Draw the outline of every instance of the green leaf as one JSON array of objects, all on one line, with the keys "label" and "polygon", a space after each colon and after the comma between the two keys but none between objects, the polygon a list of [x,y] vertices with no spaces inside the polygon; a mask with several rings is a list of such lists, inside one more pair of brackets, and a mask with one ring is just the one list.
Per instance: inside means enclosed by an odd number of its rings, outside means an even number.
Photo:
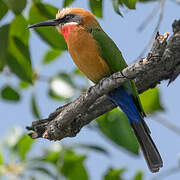
[{"label": "green leaf", "polygon": [[133,179],[134,180],[142,180],[143,176],[143,172],[142,171],[138,171],[135,175]]},{"label": "green leaf", "polygon": [[48,94],[52,99],[60,101],[64,101],[67,99],[62,96],[56,93],[51,89],[49,89]]},{"label": "green leaf", "polygon": [[13,88],[8,85],[4,87],[3,87],[1,91],[1,96],[4,100],[13,101],[19,101],[20,100],[20,96],[18,92]]},{"label": "green leaf", "polygon": [[51,49],[47,51],[43,59],[43,64],[47,64],[55,60],[61,55],[62,51],[58,49]]},{"label": "green leaf", "polygon": [[108,170],[104,177],[104,180],[123,180],[123,178],[121,176],[122,174],[125,170],[125,168],[117,169],[113,169],[112,168],[108,169]]},{"label": "green leaf", "polygon": [[157,87],[156,88],[150,89],[146,91],[141,94],[140,95],[140,99],[142,103],[144,111],[146,112],[144,113],[151,114],[152,114],[158,111],[164,110],[164,109],[161,104],[159,95],[159,91]]},{"label": "green leaf", "polygon": [[41,0],[33,0],[34,3],[41,3],[43,1]]},{"label": "green leaf", "polygon": [[4,65],[4,60],[3,62],[0,58],[0,72],[3,71]]},{"label": "green leaf", "polygon": [[10,54],[9,55],[6,59],[6,61],[8,65],[9,66],[11,71],[15,73],[19,78],[30,83],[34,82],[33,81],[33,76],[32,67],[31,63],[29,50],[28,46],[21,41],[22,40],[14,36],[10,36],[9,39],[9,50]]},{"label": "green leaf", "polygon": [[[13,72],[21,79],[25,81],[32,82],[32,68],[31,64],[30,55],[28,47],[28,41],[29,35],[28,30],[23,29],[27,26],[27,23],[23,16],[20,15],[14,19],[11,25],[5,25],[0,28],[0,37],[1,41],[0,46],[0,69],[2,69],[5,63],[6,64],[7,64],[12,72]],[[16,26],[18,26],[17,30]]]},{"label": "green leaf", "polygon": [[9,8],[10,9],[17,15],[21,14],[21,13],[26,6],[27,1],[25,0],[3,0]]},{"label": "green leaf", "polygon": [[17,16],[13,19],[13,20],[10,25],[10,35],[19,39],[26,45],[28,45],[29,35],[30,34],[28,28],[27,30],[28,24],[28,23],[26,19],[25,19],[23,15],[19,15]]},{"label": "green leaf", "polygon": [[86,156],[79,155],[74,153],[75,152],[70,151],[66,151],[63,162],[63,164],[60,170],[63,175],[67,178],[69,179],[67,180],[79,180],[77,179],[84,180],[88,180],[88,176],[85,168],[83,163],[86,157]]},{"label": "green leaf", "polygon": [[0,0],[0,20],[5,16],[8,11],[8,7],[7,6],[3,1],[4,0]]},{"label": "green leaf", "polygon": [[29,83],[25,81],[21,81],[19,84],[19,87],[23,89],[25,89],[29,87],[31,85]]},{"label": "green leaf", "polygon": [[121,16],[122,16],[122,15],[119,8],[119,0],[112,0],[112,4],[115,12]]},{"label": "green leaf", "polygon": [[1,151],[0,152],[0,165],[4,164],[3,163],[3,155]]},{"label": "green leaf", "polygon": [[126,116],[121,110],[116,108],[110,112],[106,113],[98,118],[97,117],[98,126],[101,131],[105,135],[118,145],[122,146],[124,148],[130,152],[134,154],[138,154],[138,152],[139,146],[136,138],[131,128],[128,120]]},{"label": "green leaf", "polygon": [[85,77],[85,75],[77,68],[75,68],[73,72],[76,76],[77,75]]},{"label": "green leaf", "polygon": [[49,162],[56,165],[58,161],[60,153],[61,152],[49,152],[49,153],[42,157],[41,160],[44,161]]},{"label": "green leaf", "polygon": [[74,94],[75,88],[74,90],[75,86],[71,78],[68,74],[64,73],[59,73],[59,74],[52,78],[52,80],[50,82],[49,93],[50,97],[52,97],[54,99],[62,101],[67,100],[73,96]]},{"label": "green leaf", "polygon": [[9,29],[9,25],[5,25],[1,27],[0,28],[0,41],[1,39],[0,48],[0,70],[1,72],[5,64],[6,59],[8,55],[8,37]]},{"label": "green leaf", "polygon": [[26,135],[25,135],[21,137],[17,143],[17,150],[19,155],[22,160],[25,160],[26,158],[27,153],[29,152],[31,148],[34,141],[33,139]]},{"label": "green leaf", "polygon": [[153,0],[138,0],[138,1],[143,3],[146,2],[157,2]]},{"label": "green leaf", "polygon": [[89,0],[89,2],[90,8],[94,15],[101,18],[102,16],[102,0]]},{"label": "green leaf", "polygon": [[[43,3],[33,3],[30,9],[29,14],[29,20],[30,24],[32,24],[43,21],[49,19],[54,19],[56,14],[58,11],[58,9],[50,5]],[[56,49],[66,50],[67,48],[65,41],[63,37],[60,33],[58,33],[55,27],[41,27],[39,28],[35,28],[35,30],[41,38],[53,48]]]},{"label": "green leaf", "polygon": [[71,4],[76,0],[64,0],[63,5],[63,7],[69,6]]},{"label": "green leaf", "polygon": [[31,167],[28,167],[29,169],[37,172],[41,174],[47,175],[45,176],[47,177],[51,177],[51,178],[56,180],[57,179],[58,179],[56,175],[55,176],[54,172],[51,172],[48,168],[50,167],[40,167],[38,166],[37,168],[37,165],[35,165]]},{"label": "green leaf", "polygon": [[120,0],[130,9],[135,9],[136,5],[136,1],[138,0]]},{"label": "green leaf", "polygon": [[113,7],[115,12],[118,14],[122,16],[122,15],[119,9],[119,6],[123,6],[124,5],[130,9],[135,9],[137,0],[112,0]]},{"label": "green leaf", "polygon": [[83,148],[96,151],[102,153],[106,154],[104,155],[109,155],[108,151],[105,149],[97,145],[83,144],[78,144],[80,143],[76,144],[74,144],[76,145],[72,147],[75,148],[79,148],[83,149]]},{"label": "green leaf", "polygon": [[34,97],[34,93],[31,98],[31,106],[33,114],[35,117],[35,118],[40,119],[40,115],[38,109],[35,96]]},{"label": "green leaf", "polygon": [[63,151],[59,150],[54,150],[56,151],[52,150],[47,150],[49,151],[45,151],[44,155],[33,158],[31,160],[35,162],[35,163],[38,162],[47,162],[55,166],[57,166],[60,158],[63,156]]},{"label": "green leaf", "polygon": [[29,35],[29,30],[27,30],[27,22],[23,16],[21,15],[20,15],[16,17],[15,18],[12,22],[9,29],[9,25],[4,26],[9,30],[7,34],[4,33],[4,40],[3,38],[4,44],[4,48],[2,49],[6,48],[2,58],[9,67],[11,71],[15,73],[19,78],[25,81],[32,83],[33,76],[31,62],[30,58],[30,54],[28,45]]}]

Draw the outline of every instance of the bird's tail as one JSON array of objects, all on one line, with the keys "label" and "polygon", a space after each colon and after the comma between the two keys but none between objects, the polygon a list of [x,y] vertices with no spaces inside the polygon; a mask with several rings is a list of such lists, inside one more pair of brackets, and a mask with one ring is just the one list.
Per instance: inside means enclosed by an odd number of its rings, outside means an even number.
[{"label": "bird's tail", "polygon": [[119,106],[126,115],[133,129],[139,143],[142,151],[147,163],[149,168],[151,171],[152,172],[158,172],[159,170],[163,165],[163,163],[160,155],[150,135],[150,132],[148,127],[143,119],[139,113],[132,96],[122,87],[120,87],[112,91],[108,94],[108,96],[115,104]]}]

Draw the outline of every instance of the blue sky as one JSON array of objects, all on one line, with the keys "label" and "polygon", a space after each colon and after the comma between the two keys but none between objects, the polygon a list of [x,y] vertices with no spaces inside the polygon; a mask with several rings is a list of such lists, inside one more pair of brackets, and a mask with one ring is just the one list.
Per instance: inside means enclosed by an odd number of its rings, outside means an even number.
[{"label": "blue sky", "polygon": [[[153,19],[147,26],[143,32],[139,33],[137,30],[138,27],[158,3],[137,4],[136,10],[128,11],[124,11],[124,18],[122,18],[114,12],[110,1],[105,1],[103,10],[104,14],[102,20],[99,19],[101,25],[104,30],[115,42],[121,50],[129,65],[137,58],[151,36],[158,19],[158,15],[154,15]],[[99,180],[108,167],[112,166],[117,168],[124,167],[128,167],[128,170],[125,175],[129,179],[137,170],[142,169],[145,173],[145,179],[150,179],[156,175],[149,172],[147,168],[142,154],[138,157],[132,155],[128,153],[108,140],[101,134],[86,127],[74,138],[67,138],[63,140],[63,143],[71,144],[76,142],[97,144],[106,148],[111,155],[107,157],[99,153],[88,152],[89,155],[86,161],[86,166],[89,172],[90,178]],[[156,118],[166,119],[176,125],[180,127],[179,122],[180,111],[179,110],[179,96],[180,82],[178,77],[176,81],[167,88],[167,81],[162,82],[159,86],[161,94],[161,101],[165,108],[164,112],[157,113],[156,116],[146,118],[152,132],[152,136],[158,147],[164,161],[164,166],[161,172],[162,172],[171,167],[177,166],[178,162],[178,156],[180,149],[180,143],[179,136],[153,120]],[[1,138],[5,135],[7,131],[15,125],[19,126],[23,129],[34,120],[30,110],[30,97],[33,90],[36,94],[37,100],[43,117],[47,117],[49,113],[55,110],[60,104],[60,103],[51,99],[47,98],[47,91],[48,85],[44,82],[39,82],[34,89],[30,88],[27,92],[22,92],[22,101],[19,103],[10,103],[0,101],[1,123],[2,128],[0,134]],[[43,67],[41,65],[41,61],[45,50],[49,49],[48,45],[43,42],[32,30],[30,42],[33,66],[40,71],[43,75],[51,76],[61,71],[70,72],[75,66],[72,61],[70,55],[67,53],[63,53],[59,60],[47,66]],[[164,10],[164,15],[161,26],[159,29],[160,33],[170,32],[172,35],[172,30],[171,25],[174,20],[179,18],[180,16],[179,6],[171,1],[167,1]],[[87,1],[75,0],[77,1],[71,5],[74,7],[79,7],[89,9]],[[16,79],[11,79],[4,76],[0,76],[0,86],[7,81],[12,84],[16,84]],[[38,139],[37,142],[39,148],[42,146],[46,146],[52,143],[42,139]],[[164,178],[165,180],[176,179],[180,178],[180,173]],[[54,0],[53,4],[61,8],[62,6],[62,1]],[[11,17],[9,14],[4,21],[8,21]],[[50,2],[49,0],[43,2]]]}]

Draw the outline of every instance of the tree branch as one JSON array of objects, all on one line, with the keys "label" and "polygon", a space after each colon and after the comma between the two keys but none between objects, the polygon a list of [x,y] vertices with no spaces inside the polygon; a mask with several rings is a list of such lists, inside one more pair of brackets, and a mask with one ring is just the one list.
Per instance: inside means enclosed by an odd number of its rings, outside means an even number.
[{"label": "tree branch", "polygon": [[58,108],[55,112],[51,113],[47,119],[38,120],[33,122],[31,127],[26,128],[34,132],[29,135],[33,138],[37,138],[42,137],[51,140],[60,140],[66,137],[74,137],[80,130],[84,126],[89,123],[94,119],[108,111],[110,111],[117,106],[107,99],[106,94],[113,89],[118,87],[130,79],[134,79],[139,92],[139,94],[150,88],[153,88],[163,80],[169,79],[169,84],[177,77],[180,72],[180,20],[173,22],[173,35],[167,40],[169,33],[165,33],[163,36],[158,33],[154,42],[152,48],[147,57],[140,60],[131,65],[123,70],[122,73],[118,72],[114,74],[107,78],[102,79],[98,84],[89,88],[86,93],[82,93],[76,100],[64,106]]}]

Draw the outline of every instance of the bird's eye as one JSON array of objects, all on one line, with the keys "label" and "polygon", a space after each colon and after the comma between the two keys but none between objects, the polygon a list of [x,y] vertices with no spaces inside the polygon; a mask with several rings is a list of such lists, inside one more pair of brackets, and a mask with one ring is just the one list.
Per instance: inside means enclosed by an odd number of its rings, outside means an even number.
[{"label": "bird's eye", "polygon": [[74,17],[74,14],[67,14],[65,17],[66,20],[68,20]]}]

